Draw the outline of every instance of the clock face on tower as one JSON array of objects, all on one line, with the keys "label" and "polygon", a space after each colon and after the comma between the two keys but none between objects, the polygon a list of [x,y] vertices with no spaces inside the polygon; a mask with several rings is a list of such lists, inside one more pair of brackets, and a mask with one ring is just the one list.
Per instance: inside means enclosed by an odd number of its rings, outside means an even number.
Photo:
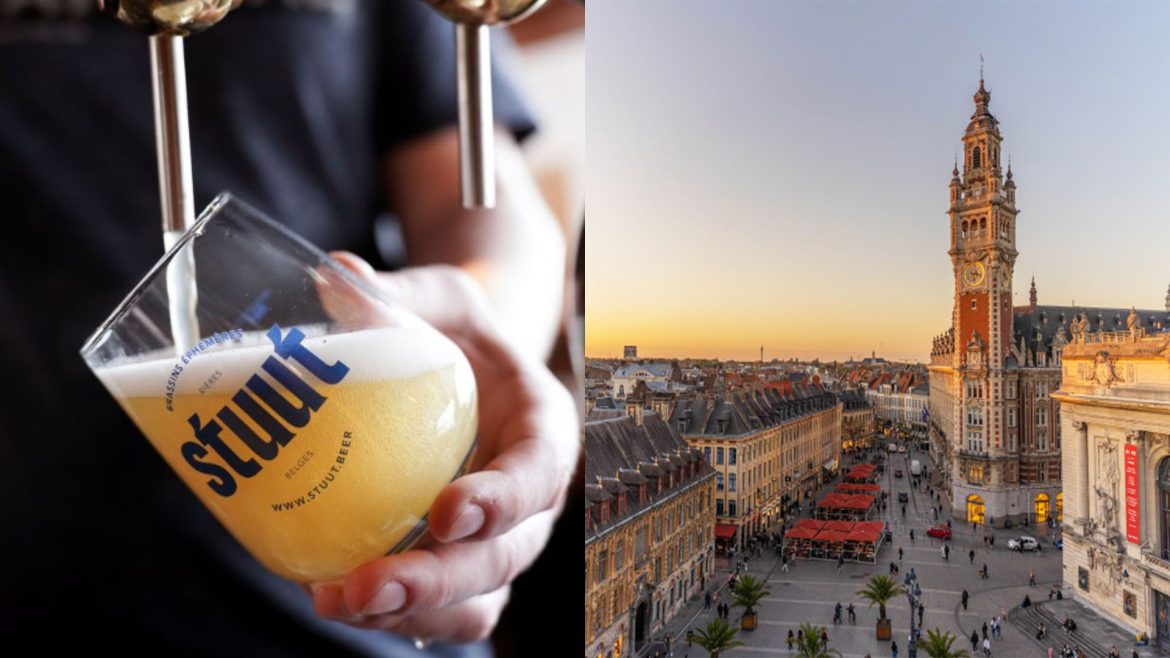
[{"label": "clock face on tower", "polygon": [[980,262],[973,262],[966,265],[963,271],[962,276],[964,283],[969,287],[977,287],[982,283],[985,277],[985,270],[984,265]]}]

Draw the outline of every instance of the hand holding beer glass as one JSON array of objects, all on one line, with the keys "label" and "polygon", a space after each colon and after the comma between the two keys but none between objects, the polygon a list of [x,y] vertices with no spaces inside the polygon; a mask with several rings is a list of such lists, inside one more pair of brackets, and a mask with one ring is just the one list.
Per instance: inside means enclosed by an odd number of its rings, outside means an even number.
[{"label": "hand holding beer glass", "polygon": [[[85,360],[168,463],[217,518],[265,567],[298,583],[313,583],[318,612],[357,623],[452,639],[473,639],[485,632],[482,623],[468,631],[427,618],[426,609],[453,621],[494,600],[501,607],[507,583],[540,553],[559,504],[576,454],[575,416],[571,400],[546,371],[516,362],[475,312],[475,295],[453,301],[408,284],[412,275],[391,275],[409,300],[460,342],[459,346],[405,309],[388,302],[374,275],[349,258],[345,268],[304,241],[239,202],[221,196],[82,348]],[[175,345],[166,270],[178,258],[194,261],[198,343]],[[445,541],[476,539],[403,553],[423,536],[430,520],[434,536]],[[483,444],[475,461],[477,429]],[[476,379],[491,384],[477,392]],[[484,471],[459,478],[480,465]]]}]

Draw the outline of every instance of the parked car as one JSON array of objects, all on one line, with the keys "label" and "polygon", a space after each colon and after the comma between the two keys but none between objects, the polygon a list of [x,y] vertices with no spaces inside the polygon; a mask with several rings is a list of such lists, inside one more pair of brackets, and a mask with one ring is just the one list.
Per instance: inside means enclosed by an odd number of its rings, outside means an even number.
[{"label": "parked car", "polygon": [[903,473],[902,469],[895,469],[894,472],[894,477],[897,478],[901,478],[903,477]]},{"label": "parked car", "polygon": [[898,493],[898,501],[901,503],[905,503],[909,501],[908,493],[904,491]]},{"label": "parked car", "polygon": [[941,524],[932,527],[927,530],[926,533],[929,537],[933,537],[948,540],[952,539],[952,531],[945,524]]},{"label": "parked car", "polygon": [[1009,539],[1008,544],[1008,549],[1022,552],[1027,551],[1037,551],[1041,550],[1041,546],[1037,539],[1027,535],[1016,538]]}]

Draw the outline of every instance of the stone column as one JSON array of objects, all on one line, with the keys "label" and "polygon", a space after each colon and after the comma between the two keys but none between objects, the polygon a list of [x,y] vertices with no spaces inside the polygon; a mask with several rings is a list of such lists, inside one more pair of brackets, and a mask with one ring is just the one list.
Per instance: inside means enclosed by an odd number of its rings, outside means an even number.
[{"label": "stone column", "polygon": [[1076,490],[1078,509],[1078,516],[1076,522],[1084,527],[1090,517],[1089,501],[1090,497],[1089,464],[1090,457],[1087,426],[1085,422],[1073,420],[1071,424],[1076,433],[1076,442],[1079,455],[1078,470],[1078,485]]}]

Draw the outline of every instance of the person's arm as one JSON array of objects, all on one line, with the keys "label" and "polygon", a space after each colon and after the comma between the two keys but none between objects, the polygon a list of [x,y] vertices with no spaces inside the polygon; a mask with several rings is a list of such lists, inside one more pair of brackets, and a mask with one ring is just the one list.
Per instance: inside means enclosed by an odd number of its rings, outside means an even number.
[{"label": "person's arm", "polygon": [[454,127],[414,138],[393,148],[386,160],[385,186],[390,204],[401,220],[409,265],[453,264],[471,275],[484,289],[498,317],[500,331],[507,342],[525,356],[543,362],[552,346],[561,316],[565,273],[565,240],[557,223],[541,196],[510,132],[499,130],[496,135],[498,200],[496,209],[467,210],[460,207],[457,132]]}]

